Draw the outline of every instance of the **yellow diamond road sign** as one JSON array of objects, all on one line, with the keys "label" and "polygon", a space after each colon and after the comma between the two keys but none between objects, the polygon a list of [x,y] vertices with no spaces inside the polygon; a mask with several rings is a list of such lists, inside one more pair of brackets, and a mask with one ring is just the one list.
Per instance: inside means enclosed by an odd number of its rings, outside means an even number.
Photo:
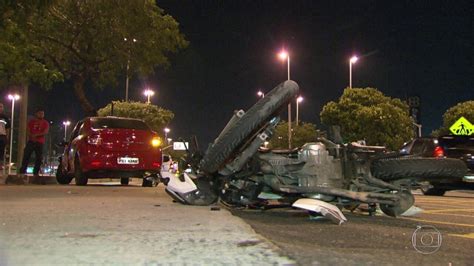
[{"label": "yellow diamond road sign", "polygon": [[462,117],[456,121],[450,128],[450,131],[455,135],[466,135],[468,136],[474,133],[474,127],[466,118]]}]

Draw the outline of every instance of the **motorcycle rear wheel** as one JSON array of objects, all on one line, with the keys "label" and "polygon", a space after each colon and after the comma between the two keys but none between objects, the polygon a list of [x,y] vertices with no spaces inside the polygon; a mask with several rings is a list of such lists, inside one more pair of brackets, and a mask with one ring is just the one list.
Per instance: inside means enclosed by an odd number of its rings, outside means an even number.
[{"label": "motorcycle rear wheel", "polygon": [[396,158],[382,159],[373,162],[371,168],[372,175],[385,181],[389,181],[407,178],[413,178],[420,181],[426,180],[429,181],[434,178],[462,178],[468,171],[464,162],[457,159],[446,158],[440,159],[436,158],[406,157],[408,158],[401,157]]}]

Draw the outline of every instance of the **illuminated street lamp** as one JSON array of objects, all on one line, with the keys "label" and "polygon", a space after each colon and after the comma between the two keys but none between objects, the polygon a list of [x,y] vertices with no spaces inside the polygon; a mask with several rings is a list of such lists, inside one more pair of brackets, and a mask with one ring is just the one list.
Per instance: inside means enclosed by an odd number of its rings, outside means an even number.
[{"label": "illuminated street lamp", "polygon": [[352,88],[352,65],[356,63],[358,61],[358,57],[356,56],[354,56],[350,58],[349,63],[349,88]]},{"label": "illuminated street lamp", "polygon": [[[129,45],[128,54],[126,70],[126,88],[125,97],[125,101],[128,102],[129,88],[129,73],[130,63],[131,49]],[[131,42],[136,43],[137,41],[137,39],[134,38],[130,40],[133,41]],[[125,40],[123,41],[128,42],[128,39],[126,38],[123,39]]]},{"label": "illuminated street lamp", "polygon": [[147,96],[147,104],[150,104],[151,103],[150,98],[150,97],[154,95],[154,91],[150,90],[151,89],[147,89],[144,91],[144,95]]},{"label": "illuminated street lamp", "polygon": [[[290,80],[290,58],[289,54],[286,50],[282,50],[278,55],[281,60],[286,60],[287,62],[287,80]],[[291,143],[291,119],[291,101],[288,105],[288,147],[290,150],[292,146]]]},{"label": "illuminated street lamp", "polygon": [[282,61],[287,60],[287,79],[290,80],[290,58],[289,54],[286,50],[282,50],[278,55],[279,57]]},{"label": "illuminated street lamp", "polygon": [[299,122],[299,103],[303,101],[303,97],[301,96],[299,96],[296,101],[296,126],[298,126]]},{"label": "illuminated street lamp", "polygon": [[19,100],[20,98],[21,97],[17,94],[9,94],[8,97],[8,99],[12,101],[11,120],[10,140],[9,151],[9,165],[8,172],[9,176],[11,174],[12,160],[12,152],[13,140],[14,122],[14,111],[15,101]]},{"label": "illuminated street lamp", "polygon": [[170,133],[170,129],[168,128],[164,128],[165,136],[165,140],[169,139],[168,138],[168,136],[167,138],[169,131]]},{"label": "illuminated street lamp", "polygon": [[257,93],[258,96],[262,98],[266,95],[261,91],[259,90]]},{"label": "illuminated street lamp", "polygon": [[62,123],[64,126],[64,131],[65,129],[64,135],[64,139],[66,142],[67,138],[67,128],[70,124],[71,122],[67,120],[68,121],[63,121]]}]

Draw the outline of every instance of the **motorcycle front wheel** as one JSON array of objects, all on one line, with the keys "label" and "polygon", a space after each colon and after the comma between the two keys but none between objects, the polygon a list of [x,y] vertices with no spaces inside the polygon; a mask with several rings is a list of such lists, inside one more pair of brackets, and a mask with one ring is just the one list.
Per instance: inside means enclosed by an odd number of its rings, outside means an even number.
[{"label": "motorcycle front wheel", "polygon": [[235,151],[239,149],[243,144],[247,142],[249,137],[253,136],[269,121],[276,115],[281,108],[297,95],[298,90],[298,86],[296,82],[289,80],[280,84],[261,99],[254,105],[237,121],[230,126],[224,135],[219,137],[208,150],[200,162],[199,169],[204,172],[211,174],[217,172],[223,164],[233,158]]}]

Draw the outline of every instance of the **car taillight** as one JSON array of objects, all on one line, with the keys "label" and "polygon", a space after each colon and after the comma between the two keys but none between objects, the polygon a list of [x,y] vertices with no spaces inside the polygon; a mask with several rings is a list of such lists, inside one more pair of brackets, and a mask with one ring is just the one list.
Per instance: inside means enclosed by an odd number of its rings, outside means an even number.
[{"label": "car taillight", "polygon": [[445,156],[444,151],[444,150],[441,146],[437,146],[434,150],[433,155],[435,157],[443,157]]},{"label": "car taillight", "polygon": [[154,147],[160,147],[162,143],[161,139],[158,137],[154,137],[151,141],[151,145]]},{"label": "car taillight", "polygon": [[101,166],[102,162],[100,161],[93,161],[90,163],[92,167],[97,167]]},{"label": "car taillight", "polygon": [[91,135],[87,137],[87,143],[93,145],[100,145],[102,143],[102,139],[101,139],[100,135]]},{"label": "car taillight", "polygon": [[159,168],[160,168],[161,164],[160,162],[153,162],[152,165],[152,167]]}]

